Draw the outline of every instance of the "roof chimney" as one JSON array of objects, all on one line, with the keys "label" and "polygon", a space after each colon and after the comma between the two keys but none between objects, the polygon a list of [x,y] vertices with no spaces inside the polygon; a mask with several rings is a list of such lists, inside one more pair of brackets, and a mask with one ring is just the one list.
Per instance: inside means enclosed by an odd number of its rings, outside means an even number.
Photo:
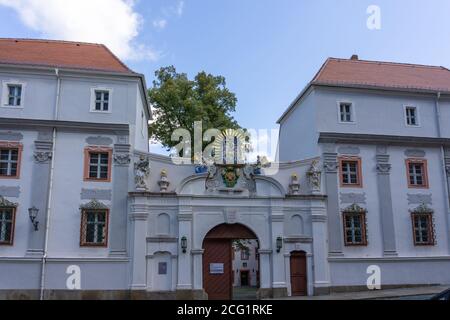
[{"label": "roof chimney", "polygon": [[359,58],[357,54],[353,54],[355,55],[352,55],[350,59],[353,60],[359,60]]}]

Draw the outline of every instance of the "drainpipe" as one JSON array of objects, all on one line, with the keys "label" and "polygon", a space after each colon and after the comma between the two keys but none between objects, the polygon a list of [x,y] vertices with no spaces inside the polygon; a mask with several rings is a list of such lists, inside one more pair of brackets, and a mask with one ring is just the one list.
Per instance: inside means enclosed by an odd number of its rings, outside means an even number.
[{"label": "drainpipe", "polygon": [[436,122],[437,128],[438,138],[441,138],[442,137],[441,126],[441,119],[440,110],[439,101],[441,97],[441,92],[438,92],[436,98],[435,104],[436,118]]},{"label": "drainpipe", "polygon": [[[42,259],[41,273],[40,290],[40,300],[45,300],[45,286],[46,266],[48,251],[48,246],[49,230],[51,214],[52,206],[52,197],[54,174],[55,159],[56,143],[57,131],[56,127],[53,127],[52,140],[52,154],[50,171],[49,184],[47,205],[45,234],[44,247],[44,253]],[[57,88],[55,100],[54,120],[57,121],[59,116],[59,107],[61,84],[61,79],[59,73],[59,69],[55,69],[55,73],[57,80]]]}]

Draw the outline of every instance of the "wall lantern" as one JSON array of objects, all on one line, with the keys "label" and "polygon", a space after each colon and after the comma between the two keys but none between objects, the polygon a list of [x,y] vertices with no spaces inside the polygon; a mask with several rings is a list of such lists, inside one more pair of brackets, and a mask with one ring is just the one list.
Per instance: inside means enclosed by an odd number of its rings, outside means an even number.
[{"label": "wall lantern", "polygon": [[283,238],[281,237],[277,237],[276,242],[277,253],[280,253],[281,249],[283,246]]},{"label": "wall lantern", "polygon": [[39,211],[40,210],[33,206],[33,207],[28,209],[29,213],[29,216],[32,223],[35,231],[38,231],[39,220],[38,222],[36,219],[39,212]]},{"label": "wall lantern", "polygon": [[181,239],[181,244],[182,252],[185,253],[187,252],[187,237],[185,236],[184,235]]}]

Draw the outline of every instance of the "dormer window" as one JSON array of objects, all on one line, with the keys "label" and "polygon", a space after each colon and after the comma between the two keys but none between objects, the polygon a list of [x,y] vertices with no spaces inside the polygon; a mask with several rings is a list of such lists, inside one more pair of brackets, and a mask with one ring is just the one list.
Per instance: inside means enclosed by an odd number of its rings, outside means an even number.
[{"label": "dormer window", "polygon": [[91,112],[110,113],[111,111],[112,90],[103,88],[96,88],[92,90],[91,107]]},{"label": "dormer window", "polygon": [[355,123],[355,116],[353,103],[347,102],[339,102],[338,104],[339,122],[342,123]]}]

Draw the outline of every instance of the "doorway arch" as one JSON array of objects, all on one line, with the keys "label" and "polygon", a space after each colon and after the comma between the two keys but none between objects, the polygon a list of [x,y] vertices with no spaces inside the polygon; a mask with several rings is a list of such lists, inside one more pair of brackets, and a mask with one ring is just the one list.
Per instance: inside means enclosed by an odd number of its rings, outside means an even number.
[{"label": "doorway arch", "polygon": [[253,239],[259,240],[256,234],[249,228],[241,224],[220,224],[209,231],[203,241],[203,287],[210,300],[231,300],[233,292],[233,283],[232,256],[232,241],[236,239],[250,240]]},{"label": "doorway arch", "polygon": [[291,284],[291,288],[292,296],[307,296],[307,261],[306,256],[307,258],[306,252],[302,251],[293,251],[290,255],[290,268]]}]

